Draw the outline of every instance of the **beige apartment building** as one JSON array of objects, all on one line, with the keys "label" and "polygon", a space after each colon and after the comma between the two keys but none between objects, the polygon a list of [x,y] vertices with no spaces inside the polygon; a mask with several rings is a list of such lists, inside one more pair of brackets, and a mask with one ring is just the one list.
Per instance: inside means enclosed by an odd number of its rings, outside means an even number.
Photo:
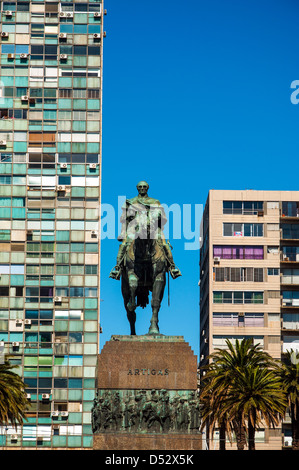
[{"label": "beige apartment building", "polygon": [[[207,356],[217,348],[226,347],[226,338],[233,342],[237,339],[252,338],[254,344],[259,344],[275,358],[281,359],[286,350],[299,350],[299,191],[224,190],[210,190],[203,214],[200,256],[200,365],[207,363]],[[285,449],[291,446],[291,429],[290,422],[287,418],[280,429],[263,429],[256,433],[256,449]]]}]

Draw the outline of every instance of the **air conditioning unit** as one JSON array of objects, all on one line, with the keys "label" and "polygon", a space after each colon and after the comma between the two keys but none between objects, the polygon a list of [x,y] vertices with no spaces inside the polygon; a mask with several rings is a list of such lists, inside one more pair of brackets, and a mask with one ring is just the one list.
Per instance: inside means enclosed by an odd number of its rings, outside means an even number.
[{"label": "air conditioning unit", "polygon": [[99,12],[95,12],[94,15],[95,18],[101,17],[101,13]]},{"label": "air conditioning unit", "polygon": [[60,59],[62,60],[66,60],[68,57],[68,55],[66,54],[60,54]]},{"label": "air conditioning unit", "polygon": [[66,17],[71,18],[73,17],[73,12],[67,12],[66,15]]},{"label": "air conditioning unit", "polygon": [[97,164],[95,163],[93,163],[89,165],[89,168],[92,169],[96,169],[97,168]]},{"label": "air conditioning unit", "polygon": [[205,356],[203,355],[201,355],[200,358],[202,360],[204,360]]},{"label": "air conditioning unit", "polygon": [[57,302],[61,302],[62,301],[62,297],[57,296],[55,297],[54,298],[54,302],[56,303]]},{"label": "air conditioning unit", "polygon": [[31,319],[25,319],[24,324],[27,325],[31,325]]},{"label": "air conditioning unit", "polygon": [[97,39],[95,38],[100,38],[100,34],[96,33],[93,34],[93,38]]},{"label": "air conditioning unit", "polygon": [[19,347],[19,342],[12,342],[12,347]]},{"label": "air conditioning unit", "polygon": [[59,36],[60,39],[66,39],[67,38],[67,34],[65,33],[60,33]]},{"label": "air conditioning unit", "polygon": [[66,186],[64,185],[60,185],[58,186],[57,187],[57,191],[65,191],[66,190]]},{"label": "air conditioning unit", "polygon": [[8,59],[14,59],[15,58],[15,54],[11,53],[8,54]]},{"label": "air conditioning unit", "polygon": [[46,393],[42,394],[42,399],[47,400],[51,397],[50,396],[49,394],[44,394]]},{"label": "air conditioning unit", "polygon": [[28,101],[29,100],[29,96],[28,95],[24,95],[22,96],[21,97],[21,101]]},{"label": "air conditioning unit", "polygon": [[61,413],[61,417],[68,417],[68,412],[66,411],[62,411]]},{"label": "air conditioning unit", "polygon": [[26,53],[21,53],[20,56],[21,59],[27,59],[28,58],[28,54]]},{"label": "air conditioning unit", "polygon": [[6,140],[0,140],[0,146],[6,146],[7,144]]},{"label": "air conditioning unit", "polygon": [[98,232],[94,230],[91,232],[91,237],[93,238],[97,238],[98,234]]},{"label": "air conditioning unit", "polygon": [[13,433],[10,437],[11,442],[16,441],[17,441],[18,437],[18,436],[14,434]]},{"label": "air conditioning unit", "polygon": [[59,412],[57,411],[52,411],[51,414],[52,417],[58,417],[59,416]]},{"label": "air conditioning unit", "polygon": [[66,13],[64,12],[60,12],[59,16],[61,17],[65,17],[66,15]]},{"label": "air conditioning unit", "polygon": [[60,168],[67,168],[67,163],[61,163],[60,166]]},{"label": "air conditioning unit", "polygon": [[12,14],[12,11],[6,11],[5,10],[4,15],[8,17],[11,16],[12,16],[13,12]]},{"label": "air conditioning unit", "polygon": [[27,392],[26,397],[29,401],[31,399],[31,395],[32,394],[28,393]]},{"label": "air conditioning unit", "polygon": [[1,35],[2,38],[8,38],[9,36],[10,35],[6,32],[2,32]]},{"label": "air conditioning unit", "polygon": [[19,319],[18,318],[15,322],[15,325],[18,326],[22,325],[23,324],[23,320]]},{"label": "air conditioning unit", "polygon": [[4,341],[0,341],[0,346],[2,349],[5,345]]},{"label": "air conditioning unit", "polygon": [[219,263],[221,258],[219,257],[214,257],[214,261],[215,263]]}]

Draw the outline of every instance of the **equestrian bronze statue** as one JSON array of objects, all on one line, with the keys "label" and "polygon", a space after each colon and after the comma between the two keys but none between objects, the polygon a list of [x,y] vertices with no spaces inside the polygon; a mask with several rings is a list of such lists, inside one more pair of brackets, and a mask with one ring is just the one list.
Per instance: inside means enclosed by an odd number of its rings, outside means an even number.
[{"label": "equestrian bronze statue", "polygon": [[159,201],[148,196],[149,185],[142,180],[137,186],[138,196],[127,200],[122,209],[121,223],[122,227],[121,233],[118,239],[122,242],[119,248],[116,265],[110,273],[110,277],[117,280],[121,279],[121,288],[125,307],[130,325],[131,335],[136,335],[135,327],[136,317],[135,311],[138,306],[145,308],[149,301],[149,293],[152,292],[151,306],[153,311],[148,334],[152,335],[160,334],[158,324],[158,315],[163,297],[166,281],[166,272],[170,273],[174,280],[181,275],[180,270],[175,266],[170,245],[166,241],[163,233],[163,229],[167,221],[163,207]]}]

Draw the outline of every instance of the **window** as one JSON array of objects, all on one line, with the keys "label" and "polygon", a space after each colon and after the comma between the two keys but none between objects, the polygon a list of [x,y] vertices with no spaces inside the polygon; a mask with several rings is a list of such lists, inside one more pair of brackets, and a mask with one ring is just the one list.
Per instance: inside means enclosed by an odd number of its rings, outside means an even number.
[{"label": "window", "polygon": [[253,312],[255,313],[245,313],[244,316],[244,326],[247,327],[263,327],[264,325],[264,315],[263,313],[259,313]]},{"label": "window", "polygon": [[283,306],[299,306],[299,291],[284,291],[282,292],[283,300]]},{"label": "window", "polygon": [[280,273],[280,272],[279,268],[268,268],[268,276],[277,275],[281,274]]},{"label": "window", "polygon": [[299,261],[299,247],[293,246],[285,246],[282,248],[283,256],[283,261]]},{"label": "window", "polygon": [[214,267],[214,278],[216,282],[222,282],[226,281],[235,282],[263,282],[263,268],[254,268],[248,267],[244,268],[224,267]]},{"label": "window", "polygon": [[91,274],[89,275],[94,274],[98,274],[98,266],[96,265],[85,265],[85,274]]},{"label": "window", "polygon": [[257,214],[261,211],[263,210],[263,202],[261,201],[223,201],[223,214],[240,214],[247,215]]},{"label": "window", "polygon": [[86,89],[73,89],[73,98],[81,98],[85,99],[86,97]]},{"label": "window", "polygon": [[247,224],[248,223],[243,224],[239,223],[223,223],[223,236],[232,236],[239,237],[243,236],[250,237],[259,237],[263,236],[263,224],[258,223],[258,224],[253,223]]},{"label": "window", "polygon": [[72,96],[72,90],[70,89],[59,89],[59,97],[62,98],[71,98]]},{"label": "window", "polygon": [[299,224],[282,224],[282,238],[285,239],[299,239]]},{"label": "window", "polygon": [[251,337],[247,336],[240,336],[217,335],[213,336],[213,348],[227,348],[227,345],[226,340],[228,340],[234,345],[237,339],[240,343],[243,339],[251,339],[253,345],[260,345],[262,348],[264,343],[264,338],[261,336],[255,336]]},{"label": "window", "polygon": [[264,313],[239,313],[213,312],[213,326],[215,327],[219,326],[224,327],[226,326],[231,327],[239,326],[241,327],[245,326],[262,327],[264,326]]},{"label": "window", "polygon": [[0,184],[5,184],[3,185],[10,184],[11,184],[11,176],[4,175],[0,175]]},{"label": "window", "polygon": [[263,303],[263,292],[241,291],[213,291],[213,303],[232,303],[236,304],[253,303]]},{"label": "window", "polygon": [[98,89],[88,89],[88,98],[94,99],[98,99],[100,95],[100,90]]},{"label": "window", "polygon": [[214,312],[213,315],[213,326],[217,327],[218,326],[238,326],[238,313],[227,313],[219,312]]},{"label": "window", "polygon": [[213,257],[219,257],[222,259],[260,259],[264,259],[264,250],[263,246],[242,246],[222,245],[224,246],[218,245],[214,245],[213,250]]},{"label": "window", "polygon": [[2,230],[0,230],[0,241],[10,241],[10,235],[11,237],[10,232],[11,234],[10,230],[6,229]]},{"label": "window", "polygon": [[283,314],[283,328],[292,329],[296,330],[299,329],[299,314],[294,313],[291,313],[287,314]]},{"label": "window", "polygon": [[299,215],[299,202],[291,201],[293,202],[287,202],[283,201],[282,204],[282,216],[285,217],[298,217]]},{"label": "window", "polygon": [[299,269],[282,269],[282,278],[281,280],[282,284],[292,284],[299,285]]}]

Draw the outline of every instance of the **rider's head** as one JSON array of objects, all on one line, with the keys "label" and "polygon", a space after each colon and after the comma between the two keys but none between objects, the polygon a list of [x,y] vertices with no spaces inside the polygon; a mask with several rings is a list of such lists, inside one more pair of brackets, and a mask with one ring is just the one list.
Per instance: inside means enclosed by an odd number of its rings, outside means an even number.
[{"label": "rider's head", "polygon": [[144,195],[146,195],[149,188],[149,187],[148,183],[144,181],[140,181],[137,185],[137,189],[139,194],[143,196]]}]

